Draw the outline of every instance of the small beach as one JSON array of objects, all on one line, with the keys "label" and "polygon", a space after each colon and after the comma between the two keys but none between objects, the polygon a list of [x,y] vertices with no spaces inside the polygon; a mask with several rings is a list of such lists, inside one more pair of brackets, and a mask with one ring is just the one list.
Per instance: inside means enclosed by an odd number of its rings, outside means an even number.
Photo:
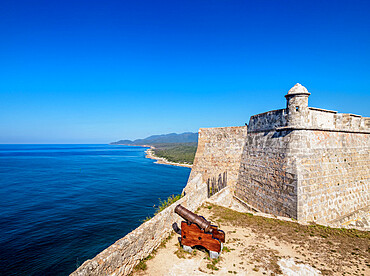
[{"label": "small beach", "polygon": [[163,158],[156,156],[154,151],[155,147],[154,146],[150,146],[150,148],[145,151],[146,155],[145,157],[151,159],[157,160],[157,161],[153,163],[159,164],[163,164],[175,166],[185,167],[192,168],[192,165],[190,164],[186,164],[171,162],[164,158]]}]

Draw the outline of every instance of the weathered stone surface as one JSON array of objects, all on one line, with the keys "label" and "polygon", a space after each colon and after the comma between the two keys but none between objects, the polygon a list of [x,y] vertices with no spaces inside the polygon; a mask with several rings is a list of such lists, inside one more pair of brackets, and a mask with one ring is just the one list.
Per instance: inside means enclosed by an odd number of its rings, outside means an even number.
[{"label": "weathered stone surface", "polygon": [[240,169],[240,173],[235,192],[236,196],[251,205],[260,211],[277,215],[297,218],[297,186],[298,178],[296,168],[296,163],[290,151],[290,141],[295,138],[295,133],[291,132],[283,132],[276,134],[275,130],[263,132],[248,133],[247,139],[245,143]]},{"label": "weathered stone surface", "polygon": [[236,196],[261,211],[277,215],[284,215],[303,221],[314,221],[320,223],[326,223],[370,205],[370,129],[369,118],[351,114],[338,114],[334,111],[308,107],[308,98],[310,94],[303,86],[297,84],[286,94],[287,102],[286,109],[272,111],[252,116],[249,123],[247,136],[241,160],[240,170],[235,192]]},{"label": "weathered stone surface", "polygon": [[233,127],[201,129],[199,129],[198,147],[190,176],[188,184],[185,189],[186,194],[187,193],[193,190],[192,185],[189,185],[193,178],[200,175],[202,178],[203,182],[207,183],[208,191],[208,197],[227,186],[235,187],[238,177],[242,151],[247,131],[247,127]]},{"label": "weathered stone surface", "polygon": [[329,223],[328,222],[328,226],[334,227],[347,228],[354,228],[365,231],[370,231],[370,206],[368,206],[364,208],[351,213],[341,217]]},{"label": "weathered stone surface", "polygon": [[298,185],[299,202],[298,203],[298,220],[311,221],[315,221],[321,223],[326,223],[369,205],[370,201],[370,184],[369,180],[370,174],[370,142],[368,134],[318,131],[296,131],[301,133],[300,143],[301,147],[300,154],[296,156],[297,164],[297,170],[300,177]]}]

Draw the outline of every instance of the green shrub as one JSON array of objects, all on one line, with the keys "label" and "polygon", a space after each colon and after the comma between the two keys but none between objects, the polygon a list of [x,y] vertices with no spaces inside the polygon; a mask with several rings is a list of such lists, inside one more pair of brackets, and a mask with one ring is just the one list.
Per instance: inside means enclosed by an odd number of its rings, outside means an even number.
[{"label": "green shrub", "polygon": [[[163,200],[159,199],[159,204],[154,213],[154,216],[161,212],[162,211],[166,208],[174,203],[179,200],[183,196],[180,194],[178,195],[172,195],[167,198],[167,200],[161,201]],[[143,221],[144,222],[148,221],[152,218],[151,216],[147,216]]]},{"label": "green shrub", "polygon": [[159,199],[159,205],[156,210],[154,214],[155,215],[159,213],[169,206],[171,205],[180,199],[183,196],[180,194],[178,195],[172,195],[167,198],[167,200],[161,201],[161,199]]}]

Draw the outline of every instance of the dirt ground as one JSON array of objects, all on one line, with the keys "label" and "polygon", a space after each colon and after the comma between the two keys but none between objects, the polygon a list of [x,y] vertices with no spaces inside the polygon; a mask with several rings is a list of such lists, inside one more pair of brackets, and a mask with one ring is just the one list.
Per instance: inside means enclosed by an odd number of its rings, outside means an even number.
[{"label": "dirt ground", "polygon": [[310,225],[302,225],[298,223],[263,217],[245,213],[241,213],[222,207],[207,203],[197,210],[197,213],[202,215],[227,233],[223,251],[219,259],[211,260],[206,250],[202,248],[197,248],[191,253],[185,252],[180,246],[178,240],[179,235],[174,233],[161,245],[159,249],[136,267],[132,275],[204,275],[208,274],[221,275],[309,275],[370,275],[370,232],[347,229],[330,228],[314,224]]}]

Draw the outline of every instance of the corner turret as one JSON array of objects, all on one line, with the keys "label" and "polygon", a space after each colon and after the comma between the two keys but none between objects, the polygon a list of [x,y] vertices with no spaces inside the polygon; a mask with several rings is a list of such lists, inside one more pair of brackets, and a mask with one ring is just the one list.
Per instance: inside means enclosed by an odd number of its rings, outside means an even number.
[{"label": "corner turret", "polygon": [[309,113],[308,104],[308,98],[310,94],[307,89],[303,86],[298,83],[292,87],[285,96],[287,100],[287,125],[289,126],[302,127],[308,125],[308,117]]}]

